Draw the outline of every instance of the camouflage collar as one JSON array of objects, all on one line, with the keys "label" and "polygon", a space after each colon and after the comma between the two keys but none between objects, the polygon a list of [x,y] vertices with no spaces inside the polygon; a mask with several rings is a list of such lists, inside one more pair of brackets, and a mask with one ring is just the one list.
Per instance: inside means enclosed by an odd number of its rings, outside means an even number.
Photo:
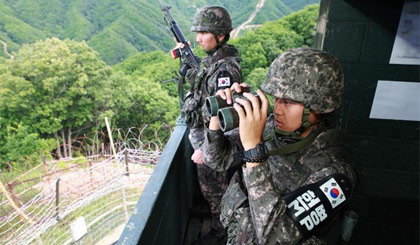
[{"label": "camouflage collar", "polygon": [[[312,150],[316,151],[327,148],[336,146],[340,146],[344,144],[344,133],[342,130],[336,129],[329,129],[322,132],[320,133],[317,138],[313,141],[314,149]],[[308,148],[308,152],[312,151]]]},{"label": "camouflage collar", "polygon": [[[264,132],[263,137],[268,151],[273,153],[279,149],[285,148],[289,145],[296,145],[296,147],[292,147],[294,152],[298,152],[305,148],[304,152],[308,151],[321,149],[329,146],[338,144],[342,139],[342,135],[339,130],[333,129],[327,129],[325,122],[321,122],[318,127],[313,129],[310,134],[306,138],[302,138],[295,136],[289,136],[277,135],[275,131],[275,119],[273,114],[271,114],[268,119]],[[305,140],[309,142],[303,143],[298,143],[300,142]],[[309,148],[304,147],[310,143]]]},{"label": "camouflage collar", "polygon": [[211,54],[209,54],[204,58],[202,62],[206,68],[210,67],[211,65],[222,59],[226,57],[237,56],[238,56],[238,50],[233,46],[226,43],[223,43],[216,51]]},{"label": "camouflage collar", "polygon": [[[319,134],[323,132],[325,129],[324,125],[320,125],[320,127],[318,128],[313,128],[310,133],[307,137],[303,138],[296,139],[296,136],[291,138],[296,140],[294,143],[284,144],[284,146],[278,149],[276,149],[269,151],[269,155],[287,155],[292,153],[297,152],[309,145],[317,138]],[[285,140],[281,138],[287,137],[291,136],[281,136],[280,139]]]}]

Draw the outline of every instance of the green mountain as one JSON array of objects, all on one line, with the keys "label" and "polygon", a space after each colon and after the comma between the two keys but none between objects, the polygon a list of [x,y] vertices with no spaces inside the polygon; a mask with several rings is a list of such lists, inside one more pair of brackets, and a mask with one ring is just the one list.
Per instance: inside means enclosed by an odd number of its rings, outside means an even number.
[{"label": "green mountain", "polygon": [[254,20],[251,24],[262,24],[267,21],[271,21],[279,19],[279,18],[302,9],[306,6],[310,4],[319,4],[321,1],[313,0],[280,0],[282,1],[276,0],[266,0]]},{"label": "green mountain", "polygon": [[[24,43],[31,43],[51,37],[66,38],[78,41],[86,41],[88,45],[98,52],[103,60],[110,64],[115,64],[140,51],[148,51],[160,49],[167,50],[173,46],[172,38],[164,25],[163,16],[157,0],[45,0],[0,0],[0,40],[6,42],[9,53],[16,52]],[[193,40],[194,35],[188,31],[193,16],[197,9],[206,5],[222,5],[231,12],[234,28],[247,20],[254,11],[259,0],[194,0],[190,1],[182,0],[165,0],[164,4],[172,6],[171,12],[189,39]],[[265,0],[264,5],[257,14],[252,24],[260,24],[268,20],[275,20],[285,15],[300,9],[309,4],[318,3],[320,0]],[[2,48],[0,48],[0,56],[7,57]]]}]

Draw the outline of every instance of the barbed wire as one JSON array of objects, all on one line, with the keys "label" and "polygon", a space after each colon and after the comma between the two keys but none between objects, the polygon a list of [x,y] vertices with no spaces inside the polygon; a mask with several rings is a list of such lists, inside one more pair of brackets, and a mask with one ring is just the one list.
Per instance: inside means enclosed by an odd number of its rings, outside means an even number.
[{"label": "barbed wire", "polygon": [[[127,130],[115,130],[118,136],[115,145],[119,151],[115,156],[111,155],[111,151],[102,152],[98,155],[68,159],[55,160],[47,162],[44,167],[40,164],[7,183],[8,188],[17,192],[11,191],[20,211],[14,210],[9,204],[7,199],[2,196],[0,215],[0,244],[30,244],[36,242],[42,244],[66,244],[75,243],[70,226],[77,218],[83,217],[86,222],[88,233],[83,236],[84,243],[93,244],[117,226],[126,223],[129,215],[149,178],[160,155],[160,148],[164,146],[158,142],[146,143],[140,140],[145,128],[139,130],[132,128]],[[33,177],[36,173],[43,173],[39,176]],[[29,219],[22,217],[23,212]],[[102,226],[106,227],[106,229],[99,228]]]},{"label": "barbed wire", "polygon": [[[101,143],[96,144],[101,146],[100,149],[89,151],[81,151],[84,157],[63,158],[56,160],[52,160],[44,163],[40,163],[10,181],[3,176],[4,181],[15,201],[20,204],[25,201],[20,199],[34,189],[32,187],[41,181],[55,179],[61,172],[70,171],[83,165],[90,166],[92,162],[95,162],[105,158],[110,158],[112,154],[111,147],[103,142],[108,142],[106,135],[102,132],[97,133],[102,136],[97,138]],[[113,134],[115,137],[115,143],[117,151],[125,151],[130,152],[128,161],[132,162],[152,164],[157,163],[158,156],[166,143],[167,139],[159,139],[158,135],[159,131],[165,131],[169,137],[172,127],[165,125],[158,129],[152,129],[147,125],[141,128],[114,129]],[[95,139],[84,136],[82,141],[79,141],[80,137],[75,140],[82,144],[77,147],[80,150],[87,148]],[[156,143],[149,140],[145,140],[145,133],[154,134]],[[1,210],[8,201],[3,197],[0,201],[0,214],[2,213]],[[15,171],[12,167],[9,171]],[[27,176],[36,176],[31,178]]]}]

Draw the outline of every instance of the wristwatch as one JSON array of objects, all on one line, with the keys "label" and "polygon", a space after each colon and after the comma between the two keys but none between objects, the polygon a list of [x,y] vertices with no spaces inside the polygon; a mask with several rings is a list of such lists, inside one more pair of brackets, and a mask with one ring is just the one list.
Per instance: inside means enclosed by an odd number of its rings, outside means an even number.
[{"label": "wristwatch", "polygon": [[253,148],[246,151],[244,151],[244,155],[243,160],[246,162],[263,162],[267,160],[268,158],[268,153],[265,145],[263,142],[258,144]]}]

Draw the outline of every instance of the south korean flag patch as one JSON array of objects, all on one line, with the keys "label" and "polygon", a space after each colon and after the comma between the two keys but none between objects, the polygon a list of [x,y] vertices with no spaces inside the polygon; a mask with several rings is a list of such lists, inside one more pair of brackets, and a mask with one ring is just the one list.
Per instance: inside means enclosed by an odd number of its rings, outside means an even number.
[{"label": "south korean flag patch", "polygon": [[327,225],[342,209],[350,199],[353,189],[351,182],[346,176],[340,173],[335,173],[315,183],[303,186],[291,192],[286,194],[282,197],[285,201],[287,205],[286,214],[293,220],[294,224],[303,235],[308,236],[315,235],[323,233],[324,229],[324,224]]},{"label": "south korean flag patch", "polygon": [[218,79],[218,88],[223,87],[229,87],[231,86],[230,77],[221,77],[219,78]]},{"label": "south korean flag patch", "polygon": [[330,203],[333,209],[335,208],[346,200],[346,197],[339,185],[334,178],[331,178],[331,179],[319,187],[325,196],[326,196]]}]

